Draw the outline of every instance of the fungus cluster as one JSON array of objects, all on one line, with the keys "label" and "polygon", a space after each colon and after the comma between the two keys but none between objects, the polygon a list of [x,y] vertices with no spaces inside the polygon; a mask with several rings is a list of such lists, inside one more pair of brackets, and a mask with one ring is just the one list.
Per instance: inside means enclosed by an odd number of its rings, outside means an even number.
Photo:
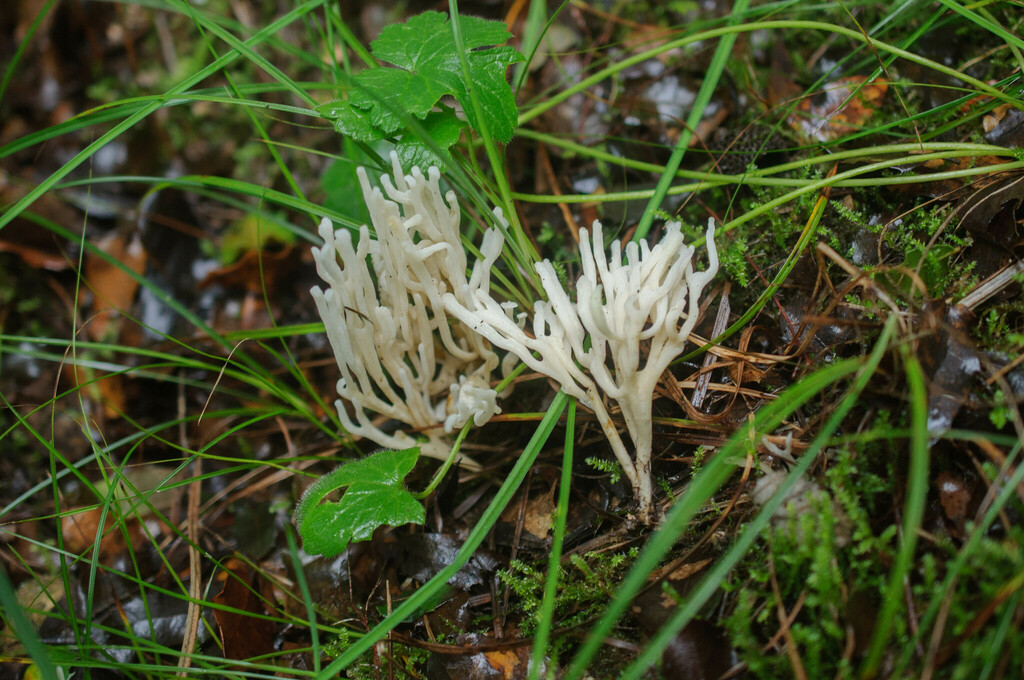
[{"label": "fungus cluster", "polygon": [[[377,238],[362,226],[356,248],[348,231],[334,231],[326,219],[319,228],[325,246],[314,249],[318,272],[330,285],[328,292],[312,289],[342,373],[338,394],[353,405],[355,422],[340,399],[337,410],[347,431],[395,449],[413,445],[408,432],[385,433],[371,421],[368,411],[399,420],[427,437],[421,448],[426,455],[443,456],[449,452],[441,437],[472,419],[478,427],[500,411],[489,379],[499,360],[491,347],[501,348],[552,380],[594,413],[635,493],[639,517],[646,522],[653,517],[653,495],[650,471],[652,451],[652,404],[655,387],[666,367],[681,353],[698,318],[700,295],[719,269],[712,219],[707,228],[708,268],[694,270],[695,248],[685,245],[679,222],[668,223],[658,244],[629,242],[624,251],[616,240],[606,254],[601,223],[580,231],[581,272],[574,285],[576,301],[562,285],[550,260],[534,265],[548,300],[536,302],[529,333],[508,302],[499,302],[490,291],[490,273],[505,243],[498,229],[485,231],[479,260],[466,279],[468,263],[460,238],[458,205],[452,192],[442,199],[437,168],[405,176],[393,154],[394,183],[386,176],[380,179],[384,190],[371,188],[362,169],[359,176]],[[627,449],[609,412],[608,401],[616,403],[633,445],[632,457]]]},{"label": "fungus cluster", "polygon": [[[392,154],[393,178],[382,176],[381,188],[371,187],[362,167],[358,171],[362,192],[371,216],[373,235],[364,224],[354,245],[350,230],[335,230],[328,219],[322,220],[318,231],[325,244],[312,250],[319,275],[328,285],[326,291],[316,286],[311,291],[324,324],[339,368],[337,411],[346,431],[386,447],[400,449],[417,444],[407,431],[386,432],[372,419],[374,414],[400,421],[427,439],[420,444],[423,455],[446,459],[450,449],[442,435],[463,426],[471,418],[479,427],[500,411],[489,378],[499,359],[484,337],[445,315],[442,296],[460,297],[473,291],[473,284],[466,277],[467,259],[459,231],[460,211],[453,191],[442,197],[437,168],[430,168],[426,177],[417,167],[406,177],[396,156]],[[475,263],[472,281],[482,282],[501,251],[502,241],[486,237],[482,246],[483,259]],[[344,402],[351,404],[353,416]]]},{"label": "fungus cluster", "polygon": [[[497,346],[512,353],[533,369],[554,379],[563,391],[593,411],[637,497],[639,518],[649,521],[653,508],[650,468],[652,451],[652,403],[656,384],[669,363],[681,353],[698,318],[700,294],[718,270],[713,220],[709,220],[707,235],[709,266],[705,271],[693,270],[694,247],[684,245],[679,222],[669,223],[661,240],[652,248],[644,241],[628,243],[623,263],[620,243],[614,240],[608,256],[604,250],[602,225],[595,220],[592,232],[580,229],[581,273],[575,283],[576,303],[562,286],[552,263],[546,259],[535,266],[548,300],[535,303],[531,336],[512,319],[484,287],[469,291],[459,300],[455,295],[444,296],[445,310]],[[606,407],[606,398],[616,402],[635,448],[631,458]]]}]

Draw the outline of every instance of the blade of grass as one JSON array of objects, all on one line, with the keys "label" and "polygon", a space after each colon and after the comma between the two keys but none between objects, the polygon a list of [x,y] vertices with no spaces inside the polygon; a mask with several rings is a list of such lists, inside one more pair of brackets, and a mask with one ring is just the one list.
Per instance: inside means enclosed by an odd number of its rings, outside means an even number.
[{"label": "blade of grass", "polygon": [[519,120],[521,126],[576,94],[630,67],[656,57],[661,54],[698,42],[706,41],[731,33],[784,29],[801,29],[831,33],[871,45],[880,52],[888,52],[919,65],[957,79],[974,88],[976,93],[983,93],[1017,108],[1024,108],[1024,103],[1012,94],[1005,93],[986,83],[938,62],[925,58],[891,44],[865,36],[862,32],[826,22],[798,20],[777,20],[756,22],[734,26],[719,27],[667,42],[655,48],[627,57],[563,90],[521,114]]},{"label": "blade of grass", "polygon": [[592,629],[567,671],[565,680],[581,680],[587,667],[633,599],[647,582],[647,578],[684,532],[689,522],[709,498],[715,494],[735,470],[735,460],[746,456],[752,447],[756,432],[772,432],[791,414],[830,385],[857,371],[862,362],[858,359],[848,359],[812,373],[782,392],[777,399],[759,410],[753,420],[733,435],[701,470],[690,486],[669,512],[656,533],[652,536],[616,592],[603,616]]},{"label": "blade of grass", "polygon": [[[465,85],[472,107],[471,121],[475,121],[475,127],[482,141],[498,190],[500,201],[498,202],[506,218],[509,222],[515,244],[533,263],[541,259],[532,243],[527,237],[519,221],[518,213],[513,202],[507,174],[505,170],[503,156],[498,150],[497,145],[490,132],[485,113],[472,77],[469,62],[462,35],[457,0],[449,0],[450,22],[453,38],[456,46]],[[529,278],[536,280],[532,268],[528,270]]]},{"label": "blade of grass", "polygon": [[[159,103],[150,103],[100,136],[35,187],[0,216],[0,230],[20,215],[34,202],[99,150],[160,108]],[[255,46],[305,14],[322,5],[327,0],[307,0],[262,29],[242,44],[248,48]],[[232,51],[188,77],[165,93],[168,98],[182,93],[236,60],[241,54],[237,51]]]},{"label": "blade of grass", "polygon": [[13,75],[17,69],[18,65],[33,37],[41,24],[55,4],[55,0],[46,0],[25,32],[21,40],[4,73],[2,80],[0,80],[0,102],[2,102],[8,86]]},{"label": "blade of grass", "polygon": [[[774,175],[803,168],[849,160],[862,160],[880,155],[929,153],[947,151],[961,151],[965,157],[990,155],[1014,158],[1018,155],[1016,150],[993,145],[952,142],[927,142],[922,145],[917,143],[904,143],[839,150],[829,153],[804,157],[794,161],[757,169],[741,175],[727,174],[679,169],[676,173],[676,178],[696,180],[694,184],[678,185],[672,189],[678,193],[738,183],[771,186],[805,186],[815,180],[791,178],[773,178]],[[594,147],[587,146],[549,134],[521,128],[516,135],[563,149],[569,152],[619,167],[660,174],[666,170],[665,166],[615,155]],[[538,203],[579,202],[601,202],[607,200],[606,196],[616,197],[616,193],[596,195],[580,194],[558,195],[544,195],[513,192],[513,199]],[[901,159],[901,165],[917,161],[916,156],[908,155]],[[923,175],[913,179],[918,182],[927,182],[930,175]],[[628,194],[638,198],[653,195],[649,192]],[[837,182],[834,186],[850,186],[848,182]],[[884,181],[888,183],[891,178],[887,178],[873,182]]]},{"label": "blade of grass", "polygon": [[[215,22],[209,21],[195,12],[191,4],[182,0],[172,0],[180,9],[182,13],[190,17],[201,30],[209,31],[228,44],[234,52],[244,56],[252,63],[278,82],[285,86],[294,95],[311,107],[315,107],[317,103],[305,90],[267,59],[253,50],[248,41],[241,41],[229,31],[223,28]],[[220,60],[214,51],[215,63]],[[209,48],[213,53],[213,47],[207,42]]]},{"label": "blade of grass", "polygon": [[[1015,439],[1011,442],[1003,444],[1014,447],[1006,459],[995,479],[1006,480],[1001,485],[998,494],[986,511],[982,519],[971,530],[970,535],[955,557],[948,565],[947,573],[942,583],[936,589],[928,608],[920,618],[918,631],[913,642],[917,643],[929,632],[942,604],[955,596],[955,585],[966,567],[968,560],[978,549],[981,543],[989,534],[989,529],[998,518],[1006,504],[1015,496],[1019,486],[1024,482],[1024,465],[1019,464],[1017,460],[1021,452],[1021,442]],[[917,648],[917,644],[906,644],[893,673],[893,677],[899,677],[905,670]]]},{"label": "blade of grass", "polygon": [[292,525],[287,525],[284,530],[288,543],[288,552],[291,557],[296,580],[299,587],[306,613],[309,627],[311,642],[311,652],[314,673],[319,673],[321,669],[321,658],[319,636],[319,630],[315,608],[303,567]]},{"label": "blade of grass", "polygon": [[[234,194],[240,194],[302,212],[308,212],[317,218],[327,217],[337,224],[358,232],[360,225],[340,213],[279,191],[243,180],[207,175],[185,175],[174,178],[126,175],[116,175],[97,178],[74,180],[62,183],[57,188],[70,188],[105,183],[144,183],[153,185],[149,192],[154,192],[166,187],[184,189],[215,188]],[[318,243],[318,239],[308,230],[286,222],[277,222],[296,236],[312,243]],[[247,210],[252,210],[252,206],[244,206]]]},{"label": "blade of grass", "polygon": [[[575,435],[575,422],[576,400],[571,398],[568,405],[562,467],[556,515],[554,521],[551,550],[548,561],[548,570],[541,607],[538,614],[539,622],[536,632],[531,657],[529,679],[536,680],[540,678],[541,669],[545,664],[545,655],[549,653],[548,643],[553,625],[555,604],[561,567],[562,548],[566,530],[571,485]],[[555,659],[550,659],[551,668],[555,667]]]},{"label": "blade of grass", "polygon": [[15,638],[23,645],[35,664],[39,677],[46,679],[55,679],[59,677],[57,670],[51,659],[47,648],[43,643],[36,630],[25,614],[17,599],[14,589],[4,570],[0,568],[0,616],[5,622],[5,626],[14,633]]},{"label": "blade of grass", "polygon": [[[236,365],[239,369],[251,374],[250,380],[257,380],[253,385],[265,389],[299,412],[307,411],[309,407],[306,400],[280,381],[275,380],[269,369],[245,353],[226,341],[212,328],[172,296],[144,276],[136,272],[116,258],[100,249],[88,241],[81,239],[64,227],[32,213],[27,213],[26,217],[55,233],[70,240],[80,240],[83,251],[87,251],[111,264],[149,290],[164,304],[177,313],[229,352],[228,359],[219,358],[226,363]],[[192,351],[197,351],[183,343],[168,336],[168,340]]]},{"label": "blade of grass", "polygon": [[[976,154],[956,151],[952,152],[937,152],[880,161],[841,172],[821,180],[756,180],[745,183],[754,184],[792,186],[799,187],[784,195],[761,204],[756,208],[722,225],[723,230],[728,231],[800,196],[827,187],[841,187],[864,186],[868,187],[930,183],[1012,171],[1024,167],[1024,161],[1011,162],[917,175],[883,176],[865,179],[852,179],[861,175],[913,163],[924,163],[930,160],[971,157]],[[516,193],[516,199],[538,203],[600,203],[644,199],[653,195],[653,189],[604,193],[600,195],[566,194],[559,196]],[[678,195],[725,184],[739,184],[741,176],[710,175],[698,182],[671,186],[666,195]],[[1004,149],[1002,155],[1013,156],[1012,150]]]},{"label": "blade of grass", "polygon": [[955,0],[939,0],[940,4],[952,11],[964,17],[984,31],[998,36],[1005,40],[1009,46],[1018,49],[1024,49],[1024,40],[1019,36],[1008,31],[991,20],[981,15],[972,9],[966,7]]},{"label": "blade of grass", "polygon": [[786,280],[811,241],[817,233],[819,223],[827,204],[827,193],[820,196],[815,205],[796,244],[772,281],[758,298],[737,320],[718,336],[712,339],[706,344],[694,350],[677,360],[677,362],[687,361],[702,354],[712,347],[717,345],[745,327],[762,309]]},{"label": "blade of grass", "polygon": [[924,374],[918,359],[911,354],[908,346],[901,346],[909,391],[910,426],[911,430],[908,482],[903,512],[902,541],[895,559],[865,660],[858,675],[863,679],[877,676],[897,612],[902,605],[905,581],[911,570],[918,534],[923,517],[928,487],[929,454],[927,421],[928,417],[928,397]]},{"label": "blade of grass", "polygon": [[531,0],[526,20],[524,24],[520,44],[525,60],[516,66],[513,72],[512,80],[515,84],[512,89],[517,96],[530,70],[529,66],[532,62],[543,39],[557,19],[572,0],[564,0],[554,12],[546,20],[547,8],[547,2],[543,0]]}]

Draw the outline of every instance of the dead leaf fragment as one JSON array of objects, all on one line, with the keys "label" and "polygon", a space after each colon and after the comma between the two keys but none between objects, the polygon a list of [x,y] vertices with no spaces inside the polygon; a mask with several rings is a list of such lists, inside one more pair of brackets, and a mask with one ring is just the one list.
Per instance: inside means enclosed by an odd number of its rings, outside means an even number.
[{"label": "dead leaf fragment", "polygon": [[966,517],[971,497],[970,491],[964,480],[958,476],[948,471],[943,471],[938,476],[935,483],[938,491],[939,499],[947,519],[960,523]]},{"label": "dead leaf fragment", "polygon": [[889,86],[886,80],[878,78],[870,82],[863,76],[851,76],[826,84],[821,95],[803,99],[789,118],[789,125],[809,141],[829,141],[860,130],[872,116],[883,100]]},{"label": "dead leaf fragment", "polygon": [[248,659],[274,652],[274,638],[276,627],[273,622],[253,615],[263,616],[270,614],[264,602],[259,595],[259,576],[251,572],[243,562],[234,559],[227,562],[228,572],[220,574],[225,582],[221,592],[213,597],[214,603],[245,612],[214,609],[214,616],[218,626],[225,657],[233,659]]},{"label": "dead leaf fragment", "polygon": [[85,276],[94,295],[92,320],[87,328],[90,338],[98,341],[116,338],[119,325],[114,323],[119,312],[130,308],[138,288],[138,282],[130,273],[142,274],[145,268],[146,257],[139,235],[135,232],[129,241],[115,232],[98,241],[96,247],[118,263],[113,262],[90,251],[85,260]]},{"label": "dead leaf fragment", "polygon": [[1010,148],[1018,148],[1024,145],[1024,113],[1007,103],[999,106],[983,118],[982,124],[985,136],[989,142]]},{"label": "dead leaf fragment", "polygon": [[522,651],[528,651],[527,647],[521,647],[508,650],[502,650],[487,652],[484,655],[488,663],[496,670],[500,672],[503,680],[516,680],[526,677],[526,670],[528,663],[528,658],[523,658]]},{"label": "dead leaf fragment", "polygon": [[[533,498],[526,503],[523,522],[523,528],[530,536],[538,541],[545,541],[552,525],[552,519],[555,508],[554,498],[556,487],[551,486],[548,490]],[[507,507],[501,518],[505,522],[514,525],[518,520],[520,505],[514,502]]]},{"label": "dead leaf fragment", "polygon": [[[127,550],[128,545],[121,527],[117,527],[113,514],[108,512],[101,531],[100,521],[103,514],[102,507],[93,507],[72,512],[61,519],[61,527],[65,548],[69,553],[84,554],[90,550],[95,543],[98,534],[103,534],[99,544],[101,564],[110,565]],[[126,517],[124,523],[124,530],[131,542],[133,550],[139,550],[145,540],[137,517]]]}]

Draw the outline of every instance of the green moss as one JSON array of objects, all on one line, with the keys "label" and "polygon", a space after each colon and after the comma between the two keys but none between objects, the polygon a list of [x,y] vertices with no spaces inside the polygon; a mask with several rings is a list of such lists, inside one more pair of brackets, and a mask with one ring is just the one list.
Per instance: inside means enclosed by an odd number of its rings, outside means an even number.
[{"label": "green moss", "polygon": [[[562,627],[575,625],[600,615],[626,571],[638,555],[638,548],[632,548],[624,553],[588,553],[582,557],[573,554],[569,558],[571,567],[563,567],[559,575],[559,587],[555,602],[555,626]],[[520,625],[524,633],[530,635],[536,628],[542,600],[546,574],[521,560],[511,560],[508,569],[497,572],[500,580],[516,595],[515,609],[524,615]]]}]

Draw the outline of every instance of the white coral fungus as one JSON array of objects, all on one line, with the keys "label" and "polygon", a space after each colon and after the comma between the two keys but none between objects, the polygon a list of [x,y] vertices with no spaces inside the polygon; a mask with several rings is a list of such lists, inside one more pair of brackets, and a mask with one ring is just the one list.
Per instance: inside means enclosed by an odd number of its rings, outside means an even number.
[{"label": "white coral fungus", "polygon": [[416,443],[406,431],[387,433],[371,420],[373,413],[402,422],[427,437],[420,450],[425,455],[446,459],[450,449],[442,435],[461,427],[471,418],[479,427],[499,411],[489,377],[499,360],[485,339],[465,326],[447,318],[442,300],[447,296],[460,304],[479,287],[489,288],[489,269],[501,252],[503,238],[486,234],[481,249],[484,259],[475,264],[470,280],[466,280],[467,260],[460,236],[460,210],[453,191],[442,199],[437,168],[430,168],[426,177],[417,167],[405,176],[396,155],[392,153],[393,179],[383,175],[380,188],[371,188],[364,169],[358,170],[364,198],[371,216],[375,237],[362,225],[356,245],[349,230],[334,230],[330,220],[324,219],[318,228],[325,245],[313,249],[318,273],[328,285],[326,292],[315,286],[311,292],[324,323],[342,376],[337,385],[338,394],[353,407],[354,420],[342,399],[336,402],[339,417],[347,431],[389,448],[408,448]]},{"label": "white coral fungus", "polygon": [[[575,284],[577,302],[573,302],[561,285],[549,260],[535,264],[548,301],[535,304],[532,337],[513,321],[509,313],[490,294],[486,282],[457,296],[454,291],[443,296],[446,310],[495,345],[513,353],[533,369],[555,379],[564,391],[594,411],[636,496],[641,520],[651,521],[653,496],[650,474],[652,447],[652,404],[655,385],[670,362],[681,353],[698,318],[700,294],[718,271],[718,259],[714,241],[714,221],[709,219],[707,234],[708,269],[696,272],[693,267],[694,248],[685,245],[679,222],[669,223],[661,240],[652,248],[644,241],[628,243],[623,264],[619,242],[612,243],[610,255],[604,254],[602,225],[595,221],[592,234],[580,229],[582,272]],[[635,457],[630,457],[605,406],[604,397],[617,402],[635,449]]]}]

